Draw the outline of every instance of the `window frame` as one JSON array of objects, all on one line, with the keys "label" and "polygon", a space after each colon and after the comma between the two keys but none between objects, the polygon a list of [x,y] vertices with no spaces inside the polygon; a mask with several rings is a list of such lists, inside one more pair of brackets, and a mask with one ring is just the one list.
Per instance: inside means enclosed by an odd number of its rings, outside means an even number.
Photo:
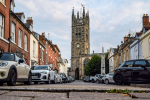
[{"label": "window frame", "polygon": [[27,51],[27,42],[28,38],[27,40],[27,36],[28,35],[24,34],[24,50]]},{"label": "window frame", "polygon": [[[15,39],[16,31],[16,25],[13,21],[12,23],[11,32],[11,41],[15,43]],[[13,28],[14,28],[14,29],[13,30]]]},{"label": "window frame", "polygon": [[22,47],[22,31],[23,30],[19,29],[19,31],[18,35],[19,33],[18,38],[18,46],[21,47]]},{"label": "window frame", "polygon": [[[133,62],[132,66],[128,68],[135,67],[134,66],[135,61],[126,61],[125,63],[122,67],[123,67],[123,69],[125,64],[126,65],[126,63],[131,62]],[[126,68],[127,68],[129,67],[125,67]]]},{"label": "window frame", "polygon": [[[2,22],[0,25],[1,30],[0,35],[1,38],[4,38],[4,34],[5,24],[5,16],[4,15],[0,13],[0,15],[2,18]],[[2,27],[1,25],[2,24]]]},{"label": "window frame", "polygon": [[[33,39],[33,55],[35,58],[35,49],[34,51],[35,47],[35,41]],[[40,50],[39,49],[39,51],[40,51]]]}]

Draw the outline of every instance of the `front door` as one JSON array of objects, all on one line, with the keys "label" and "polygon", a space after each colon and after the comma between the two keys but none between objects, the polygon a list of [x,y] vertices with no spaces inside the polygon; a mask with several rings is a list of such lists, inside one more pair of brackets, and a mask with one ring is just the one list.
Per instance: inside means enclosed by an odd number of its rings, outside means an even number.
[{"label": "front door", "polygon": [[76,68],[75,73],[75,79],[78,80],[79,80],[79,68]]},{"label": "front door", "polygon": [[[142,61],[139,60],[137,61],[135,61],[135,62],[132,73],[132,80],[137,82],[146,83],[149,81],[149,75],[148,77],[149,73],[149,72],[147,68],[148,65],[146,61],[144,60],[140,60]],[[147,67],[143,68],[140,66],[144,66],[143,65]]]}]

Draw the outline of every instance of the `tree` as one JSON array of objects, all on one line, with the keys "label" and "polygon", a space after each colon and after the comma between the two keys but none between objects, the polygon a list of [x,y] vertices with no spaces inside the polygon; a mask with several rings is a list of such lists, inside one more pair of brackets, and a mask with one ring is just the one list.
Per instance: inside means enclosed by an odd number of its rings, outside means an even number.
[{"label": "tree", "polygon": [[109,64],[108,53],[109,55],[108,51],[105,55],[105,72],[106,74],[109,73]]},{"label": "tree", "polygon": [[93,55],[91,59],[87,64],[85,68],[85,75],[90,76],[94,76],[96,74],[100,74],[101,70],[101,57],[97,55]]}]

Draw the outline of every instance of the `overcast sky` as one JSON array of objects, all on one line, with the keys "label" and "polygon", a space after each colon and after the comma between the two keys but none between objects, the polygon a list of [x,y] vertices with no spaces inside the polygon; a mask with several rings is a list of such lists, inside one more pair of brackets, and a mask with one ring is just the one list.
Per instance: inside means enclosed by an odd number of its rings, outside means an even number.
[{"label": "overcast sky", "polygon": [[121,41],[123,41],[123,37],[128,34],[129,30],[138,32],[142,29],[142,18],[143,14],[150,14],[149,3],[150,5],[150,0],[15,0],[15,12],[24,12],[25,14],[26,20],[28,16],[29,17],[33,17],[33,23],[34,31],[40,34],[43,32],[47,33],[46,34],[47,39],[48,37],[48,33],[50,33],[49,39],[52,40],[53,44],[57,44],[61,52],[61,57],[66,58],[69,62],[68,66],[70,66],[71,52],[71,17],[73,6],[75,10],[75,16],[78,10],[79,12],[81,8],[81,3],[85,5],[86,12],[89,8],[90,20],[90,46],[91,44],[90,51],[92,53],[94,49],[95,54],[96,53],[101,53],[103,45],[105,53],[110,47],[116,47],[121,44]]}]

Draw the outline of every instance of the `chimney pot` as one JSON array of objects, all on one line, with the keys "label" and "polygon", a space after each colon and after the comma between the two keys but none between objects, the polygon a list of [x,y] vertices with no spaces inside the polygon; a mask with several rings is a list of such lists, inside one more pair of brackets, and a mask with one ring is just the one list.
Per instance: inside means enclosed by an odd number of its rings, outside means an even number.
[{"label": "chimney pot", "polygon": [[33,22],[32,17],[27,17],[26,23],[32,23],[33,25]]},{"label": "chimney pot", "polygon": [[148,16],[148,14],[145,15]]},{"label": "chimney pot", "polygon": [[145,16],[145,14],[142,15]]}]

